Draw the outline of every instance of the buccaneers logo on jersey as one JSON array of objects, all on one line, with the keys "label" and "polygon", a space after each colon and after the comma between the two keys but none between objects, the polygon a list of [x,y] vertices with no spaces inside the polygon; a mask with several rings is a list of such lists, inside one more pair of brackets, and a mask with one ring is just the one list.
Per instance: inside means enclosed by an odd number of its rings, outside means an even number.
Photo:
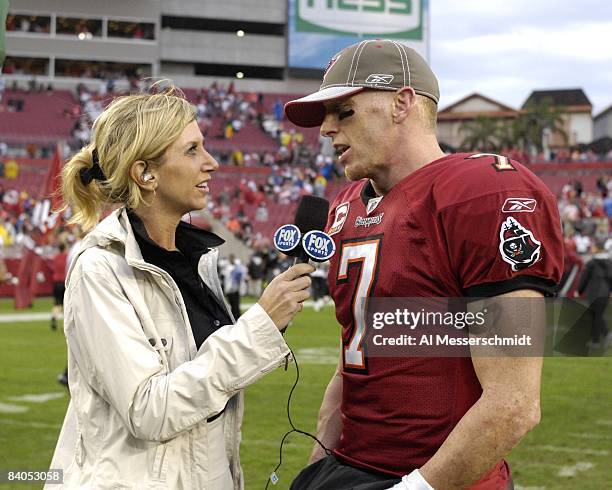
[{"label": "buccaneers logo on jersey", "polygon": [[514,272],[530,266],[536,262],[540,256],[541,242],[535,239],[532,232],[524,227],[513,217],[509,217],[501,224],[499,250],[503,260],[510,265]]}]

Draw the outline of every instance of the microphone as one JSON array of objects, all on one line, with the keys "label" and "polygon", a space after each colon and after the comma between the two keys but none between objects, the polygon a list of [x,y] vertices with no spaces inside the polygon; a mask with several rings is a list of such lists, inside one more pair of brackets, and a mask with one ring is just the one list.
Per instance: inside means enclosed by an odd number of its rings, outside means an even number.
[{"label": "microphone", "polygon": [[321,262],[328,260],[335,253],[335,245],[331,237],[322,231],[326,225],[329,208],[329,203],[326,199],[314,196],[307,195],[302,197],[297,209],[293,224],[286,224],[278,228],[274,235],[274,244],[277,249],[285,254],[296,258],[294,263],[306,263],[310,260]]}]

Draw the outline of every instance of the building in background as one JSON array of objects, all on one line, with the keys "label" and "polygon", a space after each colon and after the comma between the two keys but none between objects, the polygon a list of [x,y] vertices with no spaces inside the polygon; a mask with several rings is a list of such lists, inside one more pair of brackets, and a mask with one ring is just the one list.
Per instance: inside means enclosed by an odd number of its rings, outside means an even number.
[{"label": "building in background", "polygon": [[[318,88],[322,74],[331,56],[343,47],[359,40],[385,36],[412,46],[429,60],[430,28],[429,2],[425,0],[385,0],[369,1],[309,0],[108,0],[101,2],[94,0],[21,0],[11,3],[7,20],[6,48],[7,54],[3,77],[6,86],[50,85],[55,89],[73,89],[81,83],[94,90],[103,90],[108,79],[119,90],[125,90],[130,82],[144,77],[170,77],[181,88],[202,88],[218,82],[226,86],[232,81],[237,91],[279,94],[279,107],[290,97],[281,95],[310,93]],[[472,94],[441,110],[439,114],[439,140],[450,149],[462,147],[466,125],[480,116],[503,122],[517,117],[529,104],[548,99],[563,116],[562,128],[567,136],[567,142],[557,132],[547,132],[544,136],[546,150],[591,143],[593,139],[592,105],[581,88],[532,91],[521,109],[515,109],[481,94]],[[598,115],[596,134],[610,134],[610,109]]]},{"label": "building in background", "polygon": [[548,136],[547,146],[552,149],[591,143],[593,140],[593,131],[592,104],[584,92],[581,88],[576,88],[572,89],[538,90],[533,90],[521,108],[525,109],[533,104],[540,104],[548,102],[559,112],[563,121],[563,129],[567,137],[565,142],[559,133],[550,133]]},{"label": "building in background", "polygon": [[427,59],[429,50],[429,9],[426,0],[381,0],[377,2],[345,2],[338,0],[261,0],[252,3],[241,0],[106,0],[102,2],[94,0],[20,0],[10,5],[6,44],[8,58],[5,70],[8,82],[27,83],[34,75],[39,83],[51,83],[56,88],[73,88],[77,83],[94,84],[100,79],[115,78],[119,89],[131,78],[169,76],[180,86],[195,87],[210,85],[214,80],[225,84],[232,80],[238,90],[286,93],[305,93],[318,89],[323,71],[332,55],[344,47],[358,40],[382,36],[397,39],[415,48]]},{"label": "building in background", "polygon": [[595,140],[599,140],[603,138],[612,138],[612,104],[595,116],[593,120],[593,135]]},{"label": "building in background", "polygon": [[117,79],[117,88],[125,88],[130,77],[171,77],[179,86],[196,87],[210,85],[214,80],[225,84],[234,81],[237,90],[290,93],[300,93],[316,89],[320,83],[320,73],[314,78],[296,79],[289,76],[286,67],[287,51],[285,34],[287,17],[286,0],[258,0],[256,8],[250,3],[239,0],[211,1],[189,0],[107,0],[103,2],[92,0],[21,0],[11,4],[7,23],[5,72],[7,83],[17,82],[23,85],[35,77],[38,83],[51,83],[54,88],[74,88],[79,82],[94,88],[105,78]]},{"label": "building in background", "polygon": [[461,148],[464,141],[467,135],[464,128],[478,117],[485,117],[490,119],[493,124],[498,121],[506,122],[516,118],[520,114],[518,110],[478,93],[473,93],[439,111],[438,116],[438,124],[437,129],[438,139],[442,145],[454,149]]}]

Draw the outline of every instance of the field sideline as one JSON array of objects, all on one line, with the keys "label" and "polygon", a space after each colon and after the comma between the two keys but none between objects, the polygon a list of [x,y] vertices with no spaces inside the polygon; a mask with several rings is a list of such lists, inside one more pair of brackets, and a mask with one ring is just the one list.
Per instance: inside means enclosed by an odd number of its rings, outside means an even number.
[{"label": "field sideline", "polygon": [[[612,442],[612,348],[604,358],[549,358],[545,360],[542,396],[542,422],[513,452],[509,458],[517,490],[567,489],[596,490],[612,488],[611,462]],[[55,379],[65,366],[65,343],[61,331],[50,331],[48,321],[0,323],[0,341],[3,346],[0,374],[0,469],[47,470],[68,401],[68,393]],[[295,378],[295,366],[291,365],[288,371],[278,370],[248,389],[241,451],[247,490],[264,488],[267,477],[277,464],[280,439],[289,428],[286,412],[287,396]],[[288,342],[296,353],[300,367],[300,381],[292,402],[292,419],[303,430],[314,431],[319,404],[337,358],[338,332],[332,309],[328,307],[318,313],[307,307],[287,332]],[[294,476],[305,464],[312,445],[310,439],[293,433],[285,443],[282,466],[278,473],[281,482],[269,488],[286,489]],[[27,313],[50,312],[51,300],[41,299]],[[11,302],[0,299],[0,316],[14,313]],[[40,488],[42,485],[12,484],[0,488]]]}]

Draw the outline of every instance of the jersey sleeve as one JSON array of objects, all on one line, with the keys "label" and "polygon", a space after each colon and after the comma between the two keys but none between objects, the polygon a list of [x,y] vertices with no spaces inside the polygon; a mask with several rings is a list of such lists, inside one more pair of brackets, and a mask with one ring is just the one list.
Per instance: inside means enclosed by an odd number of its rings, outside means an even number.
[{"label": "jersey sleeve", "polygon": [[489,297],[521,289],[534,289],[548,296],[554,295],[563,272],[563,246],[561,224],[555,199],[543,183],[537,184],[532,180],[537,178],[533,175],[530,182],[514,187],[501,185],[478,197],[462,199],[442,209],[439,214],[451,267],[466,297]]}]

